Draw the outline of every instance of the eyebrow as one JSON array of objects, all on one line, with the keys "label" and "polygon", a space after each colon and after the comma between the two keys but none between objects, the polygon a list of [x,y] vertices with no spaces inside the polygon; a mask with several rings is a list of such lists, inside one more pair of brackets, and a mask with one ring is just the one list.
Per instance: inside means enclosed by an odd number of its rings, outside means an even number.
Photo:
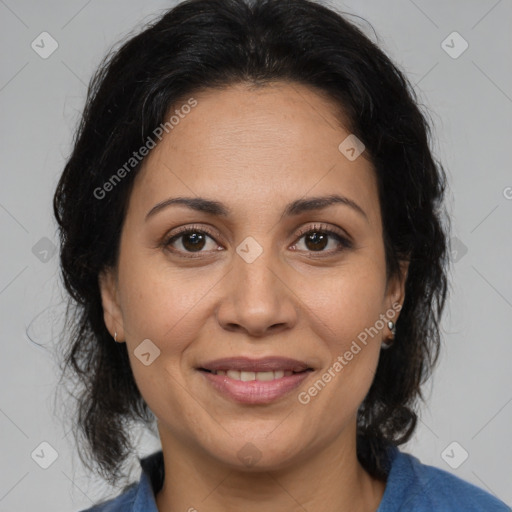
[{"label": "eyebrow", "polygon": [[[349,207],[368,220],[367,214],[357,203],[347,197],[336,194],[325,196],[313,197],[295,200],[287,205],[282,213],[281,218],[285,217],[296,216],[304,212],[324,209],[335,204],[342,204]],[[191,198],[189,197],[177,197],[167,199],[155,205],[146,215],[146,221],[152,216],[164,209],[173,205],[180,205],[185,206],[193,210],[215,216],[226,217],[230,215],[231,211],[227,206],[220,202],[200,197]]]}]

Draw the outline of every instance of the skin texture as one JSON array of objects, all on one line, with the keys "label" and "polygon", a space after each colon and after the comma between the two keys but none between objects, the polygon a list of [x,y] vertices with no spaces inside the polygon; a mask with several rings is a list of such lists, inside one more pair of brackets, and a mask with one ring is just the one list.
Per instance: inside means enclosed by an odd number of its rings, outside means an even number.
[{"label": "skin texture", "polygon": [[[406,266],[401,278],[387,281],[378,190],[372,164],[363,155],[351,162],[337,148],[350,133],[335,118],[336,107],[326,97],[302,85],[281,82],[255,89],[243,84],[196,94],[197,106],[151,151],[134,183],[123,228],[118,266],[99,276],[106,324],[110,332],[126,343],[138,388],[157,418],[164,455],[166,479],[156,501],[161,512],[184,510],[243,511],[376,511],[384,491],[384,484],[369,477],[356,458],[356,413],[371,384],[383,341],[391,335],[386,326],[305,406],[296,397],[319,379],[365,328],[370,327],[394,305],[403,303]],[[207,360],[237,356],[260,358],[275,355],[303,360],[314,369],[300,388],[268,405],[240,404],[220,395],[196,368]],[[148,212],[159,202],[175,196],[202,197],[222,202],[232,211],[226,218],[192,210],[184,206],[167,206],[145,220]],[[285,206],[294,200],[340,193],[363,208],[365,216],[343,203],[281,219]],[[183,226],[210,231],[198,253],[186,235],[165,247],[164,242]],[[352,241],[352,247],[345,248],[332,236],[320,244],[299,233],[314,228],[332,229]],[[133,353],[143,339],[149,339],[162,351],[152,364],[145,366]],[[252,263],[245,261],[235,250],[248,237],[252,237],[264,250]],[[253,444],[260,460],[248,467],[237,455],[248,442]]]}]

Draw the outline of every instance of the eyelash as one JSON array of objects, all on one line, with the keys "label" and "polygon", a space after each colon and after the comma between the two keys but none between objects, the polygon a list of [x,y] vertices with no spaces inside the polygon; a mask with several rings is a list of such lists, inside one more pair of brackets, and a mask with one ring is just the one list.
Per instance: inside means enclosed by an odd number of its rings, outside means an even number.
[{"label": "eyelash", "polygon": [[[312,226],[301,230],[297,233],[297,242],[306,235],[317,232],[321,234],[327,235],[336,239],[341,247],[337,249],[328,251],[310,251],[313,255],[312,257],[322,257],[331,256],[334,254],[353,247],[352,242],[338,232],[324,226],[316,224]],[[192,233],[208,235],[210,238],[215,239],[215,234],[203,227],[188,226],[180,229],[169,237],[164,238],[161,245],[162,247],[167,248],[175,241],[184,236]],[[189,252],[187,256],[182,256],[185,258],[196,258],[201,257],[203,250],[196,253]],[[177,251],[174,249],[169,249],[174,253],[183,253],[183,251]],[[189,254],[195,254],[192,256]]]}]

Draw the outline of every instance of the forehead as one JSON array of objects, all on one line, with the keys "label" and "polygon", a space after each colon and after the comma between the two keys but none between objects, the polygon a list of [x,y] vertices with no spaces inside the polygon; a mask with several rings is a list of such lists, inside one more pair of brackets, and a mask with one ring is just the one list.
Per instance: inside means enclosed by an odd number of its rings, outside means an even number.
[{"label": "forehead", "polygon": [[[277,201],[335,192],[358,198],[369,208],[377,196],[376,184],[372,165],[363,155],[351,162],[339,151],[339,144],[351,134],[342,123],[343,118],[338,105],[322,94],[303,85],[293,83],[277,83],[255,89],[243,84],[231,86],[221,90],[207,90],[192,96],[198,103],[188,114],[180,116],[179,121],[150,153],[136,179],[132,195],[136,203],[147,207],[170,196],[185,195],[209,196],[247,211],[252,207],[267,210]],[[170,112],[180,111],[179,102]]]},{"label": "forehead", "polygon": [[283,157],[292,162],[303,154],[328,150],[331,157],[337,156],[337,141],[342,133],[348,133],[341,124],[338,115],[339,107],[323,95],[300,84],[280,82],[257,88],[242,84],[233,85],[221,90],[207,90],[195,96],[198,105],[169,133],[160,149],[188,155],[198,161],[206,159],[212,154],[222,158],[234,168],[238,159],[243,158],[241,164],[250,159],[252,166],[256,159],[262,163],[277,157]]}]

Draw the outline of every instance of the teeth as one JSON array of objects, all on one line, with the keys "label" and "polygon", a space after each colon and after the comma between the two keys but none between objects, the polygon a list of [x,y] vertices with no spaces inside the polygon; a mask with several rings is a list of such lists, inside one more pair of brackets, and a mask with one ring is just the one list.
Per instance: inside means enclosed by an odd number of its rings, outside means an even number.
[{"label": "teeth", "polygon": [[270,381],[275,379],[275,372],[273,371],[267,371],[265,372],[257,372],[255,375],[255,379],[259,381]]},{"label": "teeth", "polygon": [[228,370],[227,372],[227,376],[230,378],[237,380],[241,380],[241,372],[236,370]]},{"label": "teeth", "polygon": [[279,379],[293,374],[293,372],[289,370],[284,371],[282,370],[275,371],[253,372],[249,371],[227,370],[220,370],[211,372],[217,375],[226,376],[232,379],[242,381],[252,381],[256,380],[261,381],[270,381],[275,379]]}]

